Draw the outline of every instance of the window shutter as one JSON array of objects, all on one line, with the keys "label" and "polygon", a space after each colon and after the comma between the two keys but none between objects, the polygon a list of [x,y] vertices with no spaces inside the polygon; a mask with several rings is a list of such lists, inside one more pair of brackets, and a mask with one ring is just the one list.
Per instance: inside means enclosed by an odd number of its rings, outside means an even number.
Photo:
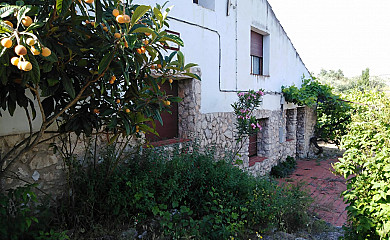
[{"label": "window shutter", "polygon": [[252,56],[263,57],[263,35],[257,33],[253,31],[251,31],[251,51],[250,53]]}]

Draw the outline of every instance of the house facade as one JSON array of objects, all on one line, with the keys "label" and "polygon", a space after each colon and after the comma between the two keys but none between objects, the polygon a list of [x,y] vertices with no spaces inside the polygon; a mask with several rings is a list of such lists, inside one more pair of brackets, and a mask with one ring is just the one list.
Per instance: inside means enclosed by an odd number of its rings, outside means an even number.
[{"label": "house facade", "polygon": [[[271,167],[288,156],[306,157],[310,154],[309,141],[313,135],[316,116],[313,109],[298,106],[285,102],[281,92],[281,86],[300,85],[303,77],[309,77],[310,74],[275,15],[269,3],[265,0],[170,0],[167,6],[173,5],[170,15],[170,31],[183,39],[185,46],[180,48],[186,57],[186,61],[196,63],[200,66],[193,71],[201,76],[201,81],[194,79],[183,79],[176,81],[177,87],[177,93],[183,100],[177,107],[177,113],[166,117],[168,123],[179,126],[173,135],[179,139],[198,138],[203,147],[216,146],[222,156],[225,150],[232,150],[235,146],[235,118],[231,104],[237,100],[237,93],[241,91],[264,89],[265,93],[262,106],[254,114],[264,128],[255,136],[251,136],[245,143],[240,153],[244,162],[243,167],[256,175],[262,175],[270,171]],[[165,0],[145,0],[141,4],[164,4]],[[162,130],[161,135],[167,134],[172,138],[172,132],[166,134]]]},{"label": "house facade", "polygon": [[[305,107],[301,107],[285,102],[281,92],[281,86],[300,85],[303,76],[310,77],[308,71],[266,0],[171,0],[167,5],[175,5],[170,13],[170,31],[183,39],[185,46],[180,48],[186,57],[186,61],[197,63],[198,67],[193,68],[193,72],[201,76],[201,81],[194,79],[176,79],[173,84],[173,88],[167,88],[170,94],[180,96],[184,101],[172,106],[172,114],[164,113],[164,126],[156,126],[161,137],[152,141],[166,140],[175,142],[184,139],[198,139],[202,147],[215,146],[221,156],[236,147],[235,118],[231,104],[238,99],[237,93],[241,91],[265,89],[262,107],[253,113],[264,128],[256,135],[252,136],[245,142],[240,154],[243,161],[241,167],[256,175],[263,175],[269,172],[274,165],[290,156],[297,157],[307,157],[310,153],[309,142],[314,133],[315,117],[315,110]],[[44,143],[22,158],[22,164],[15,166],[13,172],[22,178],[41,183],[44,190],[56,189],[62,179],[64,165],[60,157],[54,154],[49,150],[49,143]],[[7,116],[6,111],[0,119],[0,154],[7,151],[24,137],[29,128],[25,123],[24,112],[16,111],[14,117]],[[139,0],[134,2],[153,6],[157,3],[163,5],[166,0]],[[7,186],[14,186],[17,182],[7,178],[3,184]],[[40,115],[33,123],[33,130],[39,129]]]}]

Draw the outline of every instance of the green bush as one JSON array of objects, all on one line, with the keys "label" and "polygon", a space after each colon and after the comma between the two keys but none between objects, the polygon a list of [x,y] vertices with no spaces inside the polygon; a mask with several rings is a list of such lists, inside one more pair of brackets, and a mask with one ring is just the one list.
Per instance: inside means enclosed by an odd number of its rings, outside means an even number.
[{"label": "green bush", "polygon": [[361,92],[355,91],[350,95],[351,100],[361,104],[356,104],[354,113],[352,117],[352,122],[348,128],[348,134],[343,138],[342,145],[346,150],[345,154],[335,166],[336,171],[342,175],[347,179],[347,189],[343,194],[345,201],[350,205],[347,207],[349,219],[352,227],[347,235],[347,239],[390,239],[390,185],[388,184],[390,180],[390,144],[389,140],[390,132],[390,101],[383,93],[367,92]]},{"label": "green bush", "polygon": [[106,154],[102,156],[101,163],[96,165],[85,165],[73,166],[75,171],[71,174],[73,188],[71,197],[63,202],[62,214],[67,220],[68,227],[82,226],[88,231],[92,229],[94,225],[106,222],[118,224],[134,222],[134,227],[140,231],[148,228],[148,234],[157,234],[158,236],[177,239],[183,237],[189,237],[213,239],[226,239],[232,236],[239,237],[251,230],[258,231],[263,231],[270,227],[290,231],[296,230],[296,227],[304,226],[307,219],[307,209],[311,200],[306,193],[301,191],[301,187],[280,187],[273,180],[256,178],[234,166],[231,162],[215,159],[213,151],[206,151],[202,153],[193,144],[180,149],[175,149],[171,152],[160,149],[146,150],[140,155],[127,159],[123,165],[118,166],[115,170],[111,170],[114,157],[112,149],[108,149]]},{"label": "green bush", "polygon": [[38,219],[34,216],[32,211],[33,205],[37,200],[36,194],[32,190],[35,185],[26,185],[26,186],[15,188],[17,189],[11,189],[7,191],[7,194],[0,193],[0,239],[8,239],[15,240],[24,235],[30,229],[32,222],[38,222]]},{"label": "green bush", "polygon": [[277,178],[282,178],[286,177],[292,173],[296,168],[297,164],[295,159],[293,157],[289,156],[287,156],[286,160],[273,167],[272,167],[270,175]]}]

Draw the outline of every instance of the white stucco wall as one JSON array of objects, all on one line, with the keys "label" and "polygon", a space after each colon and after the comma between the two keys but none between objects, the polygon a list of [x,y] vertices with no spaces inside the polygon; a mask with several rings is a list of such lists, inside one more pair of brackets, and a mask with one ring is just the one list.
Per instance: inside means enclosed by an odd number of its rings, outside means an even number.
[{"label": "white stucco wall", "polygon": [[[229,9],[229,16],[227,16],[227,0],[215,0],[215,11],[211,10],[198,5],[189,0],[171,0],[168,5],[175,5],[169,16],[208,28],[206,29],[177,21],[173,19],[170,22],[171,29],[180,33],[185,45],[181,50],[185,53],[186,61],[198,63],[202,72],[201,113],[222,112],[232,111],[230,104],[236,100],[236,93],[231,91],[242,91],[261,88],[273,92],[281,92],[281,85],[300,85],[302,76],[309,77],[309,73],[266,0],[231,0],[232,5]],[[268,66],[268,76],[256,76],[250,74],[250,34],[251,28],[270,35],[264,39],[265,51],[269,53]],[[280,95],[265,95],[263,109],[275,110],[280,108]],[[138,3],[154,5],[156,3],[163,4],[166,0],[143,0]],[[221,65],[219,77],[219,57],[221,57]],[[221,41],[219,45],[219,35]]]}]

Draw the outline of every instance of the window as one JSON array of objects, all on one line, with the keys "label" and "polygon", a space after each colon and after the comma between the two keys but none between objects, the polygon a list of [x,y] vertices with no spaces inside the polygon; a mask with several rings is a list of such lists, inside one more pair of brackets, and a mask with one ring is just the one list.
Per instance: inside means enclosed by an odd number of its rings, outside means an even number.
[{"label": "window", "polygon": [[253,31],[251,31],[251,46],[250,50],[251,60],[251,74],[258,75],[263,75],[263,68],[264,64],[263,59],[263,35]]},{"label": "window", "polygon": [[214,11],[215,9],[215,0],[193,0],[193,3],[198,4],[198,5],[203,7]]}]

